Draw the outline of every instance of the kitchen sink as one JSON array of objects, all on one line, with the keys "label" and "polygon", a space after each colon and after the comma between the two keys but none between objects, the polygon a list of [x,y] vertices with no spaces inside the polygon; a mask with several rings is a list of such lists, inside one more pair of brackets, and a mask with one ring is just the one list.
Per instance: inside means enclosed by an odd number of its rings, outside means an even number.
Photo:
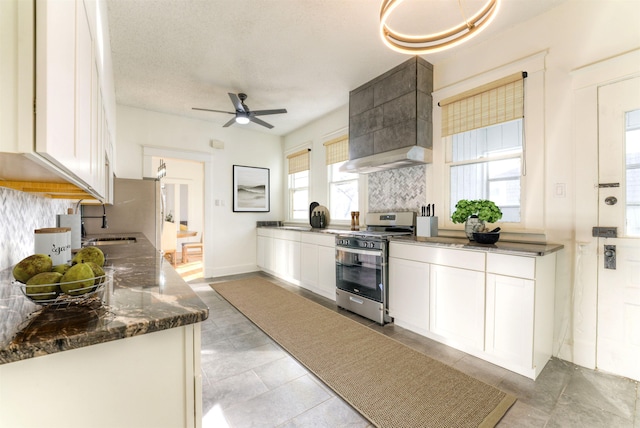
[{"label": "kitchen sink", "polygon": [[137,242],[136,237],[107,237],[103,238],[96,238],[86,242],[84,246],[100,246],[111,245],[128,244],[132,244]]}]

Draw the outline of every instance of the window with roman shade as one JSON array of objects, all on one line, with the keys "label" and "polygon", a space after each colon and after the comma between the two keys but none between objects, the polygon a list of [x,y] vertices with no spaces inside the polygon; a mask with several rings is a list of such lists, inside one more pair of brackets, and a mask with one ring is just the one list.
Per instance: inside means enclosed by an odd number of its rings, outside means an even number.
[{"label": "window with roman shade", "polygon": [[523,195],[522,176],[526,173],[524,161],[524,80],[526,73],[519,72],[439,101],[442,111],[442,136],[446,138],[446,153],[445,166],[448,172],[450,194],[449,203],[449,217],[454,210],[456,202],[462,199],[488,199],[494,201],[501,209],[503,213],[502,222],[520,223],[521,219],[521,202]]},{"label": "window with roman shade", "polygon": [[304,220],[308,218],[309,190],[310,149],[307,148],[288,155],[286,156],[288,165],[288,179],[289,201],[289,220]]},{"label": "window with roman shade", "polygon": [[490,126],[524,117],[524,80],[527,72],[519,72],[443,100],[439,104],[442,109],[442,133],[443,137],[471,130]]},{"label": "window with roman shade", "polygon": [[323,144],[325,148],[327,170],[328,186],[329,193],[328,198],[329,208],[331,221],[350,221],[352,211],[358,211],[358,202],[359,174],[345,172],[341,172],[340,168],[348,159],[349,153],[348,136],[346,135],[327,141]]}]

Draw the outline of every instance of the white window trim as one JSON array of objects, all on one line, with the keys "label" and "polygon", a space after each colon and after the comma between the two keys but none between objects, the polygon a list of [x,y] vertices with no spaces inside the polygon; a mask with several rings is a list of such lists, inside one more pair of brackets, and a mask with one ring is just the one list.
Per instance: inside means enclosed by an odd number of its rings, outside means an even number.
[{"label": "white window trim", "polygon": [[312,169],[313,161],[313,157],[312,142],[306,142],[306,143],[296,146],[284,152],[283,157],[284,168],[283,169],[284,175],[283,180],[284,186],[285,202],[286,222],[288,223],[309,224],[308,220],[295,219],[291,218],[291,201],[289,187],[289,170],[288,166],[289,164],[287,156],[294,153],[304,150],[309,150],[309,178],[308,193],[311,198],[312,192],[312,177],[313,173]]},{"label": "white window trim", "polygon": [[473,77],[433,92],[433,167],[428,169],[427,178],[433,193],[427,200],[432,199],[441,207],[440,229],[449,230],[463,230],[463,225],[453,223],[449,216],[450,197],[448,169],[445,165],[446,146],[441,134],[441,108],[437,105],[441,100],[477,87],[518,71],[526,71],[524,110],[524,139],[525,151],[523,155],[526,166],[526,174],[521,181],[521,222],[517,224],[505,223],[500,225],[506,232],[519,233],[544,233],[545,223],[545,162],[544,79],[546,50],[544,51]]}]

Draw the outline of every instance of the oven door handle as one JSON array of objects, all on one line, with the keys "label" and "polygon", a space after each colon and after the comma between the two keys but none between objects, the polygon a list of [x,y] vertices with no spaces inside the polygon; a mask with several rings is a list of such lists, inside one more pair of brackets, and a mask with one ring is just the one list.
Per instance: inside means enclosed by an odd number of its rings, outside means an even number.
[{"label": "oven door handle", "polygon": [[379,250],[366,250],[353,248],[343,247],[338,247],[337,246],[336,251],[340,251],[342,252],[362,255],[382,257],[383,256],[383,252]]}]

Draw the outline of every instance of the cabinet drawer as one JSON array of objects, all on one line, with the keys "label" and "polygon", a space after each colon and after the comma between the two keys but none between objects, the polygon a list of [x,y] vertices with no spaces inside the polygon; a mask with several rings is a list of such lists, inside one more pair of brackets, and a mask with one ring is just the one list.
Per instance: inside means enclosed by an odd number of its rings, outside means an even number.
[{"label": "cabinet drawer", "polygon": [[282,230],[274,229],[273,232],[273,236],[274,238],[286,240],[291,241],[300,241],[301,233],[302,232],[287,230]]},{"label": "cabinet drawer", "polygon": [[265,228],[257,228],[257,234],[258,236],[273,237],[273,229]]},{"label": "cabinet drawer", "polygon": [[306,243],[329,247],[335,247],[335,235],[331,234],[315,233],[302,233],[301,242]]},{"label": "cabinet drawer", "polygon": [[391,242],[390,249],[390,256],[404,259],[440,265],[480,271],[484,271],[485,267],[485,252],[480,252],[439,248],[419,245],[410,245]]},{"label": "cabinet drawer", "polygon": [[487,256],[487,272],[522,278],[535,279],[535,258],[531,257],[526,257],[489,253]]}]

